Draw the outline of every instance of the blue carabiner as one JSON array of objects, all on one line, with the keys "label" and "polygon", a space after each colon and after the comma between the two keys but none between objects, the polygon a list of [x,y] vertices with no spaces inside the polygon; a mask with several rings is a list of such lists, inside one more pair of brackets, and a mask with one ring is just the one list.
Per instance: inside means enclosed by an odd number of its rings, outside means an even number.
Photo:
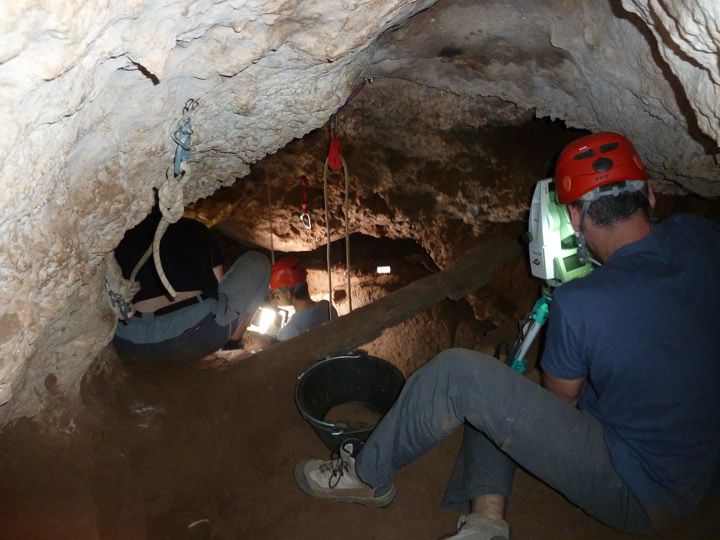
[{"label": "blue carabiner", "polygon": [[176,144],[174,163],[174,175],[177,177],[182,175],[184,171],[180,165],[184,162],[188,162],[190,154],[192,134],[193,133],[190,118],[186,116],[181,120],[173,134],[172,139]]}]

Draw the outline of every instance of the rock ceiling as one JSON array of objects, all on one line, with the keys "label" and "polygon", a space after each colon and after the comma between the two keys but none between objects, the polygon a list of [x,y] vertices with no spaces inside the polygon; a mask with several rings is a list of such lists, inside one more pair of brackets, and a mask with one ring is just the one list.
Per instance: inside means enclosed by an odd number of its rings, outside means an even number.
[{"label": "rock ceiling", "polygon": [[[277,250],[310,249],[322,243],[322,164],[327,151],[327,120],[335,111],[353,184],[349,217],[353,232],[418,240],[440,265],[498,225],[523,219],[532,182],[548,174],[552,156],[580,130],[619,130],[633,139],[662,191],[720,196],[720,61],[720,4],[712,0],[657,1],[649,0],[445,0],[435,1],[271,0],[153,0],[37,2],[22,0],[0,4],[0,109],[2,124],[0,285],[3,299],[0,315],[0,422],[39,410],[74,392],[89,362],[112,334],[114,320],[103,293],[109,255],[125,231],[144,217],[153,201],[153,189],[163,184],[176,146],[171,138],[190,99],[198,104],[189,114],[192,124],[191,173],[183,195],[191,213],[244,241],[268,247],[269,229],[264,216],[273,213]],[[297,179],[303,174],[309,179],[308,197],[316,230],[305,230],[295,218],[303,195]],[[341,235],[343,186],[333,179],[330,188],[331,223],[336,237]]]}]

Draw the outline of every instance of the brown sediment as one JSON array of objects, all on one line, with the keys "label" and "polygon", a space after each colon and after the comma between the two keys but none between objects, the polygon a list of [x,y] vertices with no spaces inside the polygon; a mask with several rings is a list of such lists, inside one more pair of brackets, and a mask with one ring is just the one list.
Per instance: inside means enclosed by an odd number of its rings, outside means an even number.
[{"label": "brown sediment", "polygon": [[369,429],[376,426],[381,417],[381,413],[373,409],[366,404],[358,401],[352,401],[332,407],[325,416],[324,421],[332,424],[341,425],[351,431],[359,431]]}]

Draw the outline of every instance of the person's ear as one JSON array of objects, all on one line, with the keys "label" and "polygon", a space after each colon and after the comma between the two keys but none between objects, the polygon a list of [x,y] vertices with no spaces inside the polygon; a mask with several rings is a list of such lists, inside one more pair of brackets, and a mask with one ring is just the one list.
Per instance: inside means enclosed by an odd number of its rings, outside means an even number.
[{"label": "person's ear", "polygon": [[567,206],[571,220],[571,224],[573,228],[576,232],[579,231],[580,225],[580,210],[577,206],[572,204],[568,204]]},{"label": "person's ear", "polygon": [[654,208],[656,203],[656,199],[653,191],[649,183],[648,182],[647,189],[647,197],[651,208]]}]

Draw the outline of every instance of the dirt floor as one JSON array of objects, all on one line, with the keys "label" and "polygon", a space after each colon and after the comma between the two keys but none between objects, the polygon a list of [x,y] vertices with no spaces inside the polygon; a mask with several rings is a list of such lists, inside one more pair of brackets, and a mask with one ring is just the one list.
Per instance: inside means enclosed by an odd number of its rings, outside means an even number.
[{"label": "dirt floor", "polygon": [[[95,376],[83,392],[88,410],[76,418],[75,433],[61,439],[42,436],[35,424],[22,420],[5,429],[0,440],[0,539],[39,539],[437,539],[453,531],[459,511],[438,506],[459,445],[458,433],[402,471],[396,480],[398,495],[393,505],[382,510],[316,500],[303,494],[294,484],[293,469],[298,459],[327,456],[329,452],[295,409],[292,394],[297,370],[264,366],[251,358],[221,372],[194,366],[137,370],[106,363],[110,370]],[[509,517],[515,539],[631,539],[598,523],[537,480],[520,471],[517,477]],[[708,500],[698,512],[658,538],[671,540],[720,538],[720,499]]]}]

